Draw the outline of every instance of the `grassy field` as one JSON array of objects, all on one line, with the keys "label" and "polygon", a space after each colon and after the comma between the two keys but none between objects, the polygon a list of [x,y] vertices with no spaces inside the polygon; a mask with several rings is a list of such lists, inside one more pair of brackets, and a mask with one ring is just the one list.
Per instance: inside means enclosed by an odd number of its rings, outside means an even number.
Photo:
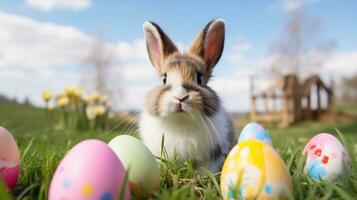
[{"label": "grassy field", "polygon": [[[311,122],[303,123],[293,127],[280,129],[268,127],[271,134],[274,146],[281,154],[288,166],[292,175],[294,184],[294,190],[293,197],[296,199],[355,199],[357,195],[357,166],[355,149],[357,148],[357,121],[346,121],[348,122],[330,123],[315,123]],[[3,186],[0,186],[0,199],[47,199],[48,187],[52,176],[58,163],[63,157],[67,150],[80,141],[90,138],[96,138],[107,142],[119,134],[131,132],[130,126],[124,123],[120,126],[110,131],[102,131],[80,132],[72,130],[56,130],[48,124],[46,118],[47,114],[44,110],[12,104],[0,104],[0,125],[6,128],[15,136],[21,152],[21,174],[19,182],[15,189],[11,193],[7,192]],[[341,182],[334,184],[313,181],[302,173],[304,162],[303,157],[299,155],[307,140],[314,135],[321,132],[327,132],[337,135],[335,128],[339,129],[343,134],[341,139],[350,149],[353,162],[353,167],[351,175],[345,178]],[[194,170],[191,163],[180,163],[174,161],[161,165],[161,185],[159,189],[151,199],[221,199],[219,184],[219,174],[214,175],[204,171],[198,171]],[[238,133],[247,121],[243,119],[236,123]]]}]

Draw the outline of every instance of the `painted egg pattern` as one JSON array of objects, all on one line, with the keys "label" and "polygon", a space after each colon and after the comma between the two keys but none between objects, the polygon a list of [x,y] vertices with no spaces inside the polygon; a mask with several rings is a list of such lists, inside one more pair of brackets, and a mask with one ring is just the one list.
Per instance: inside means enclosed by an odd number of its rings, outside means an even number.
[{"label": "painted egg pattern", "polygon": [[337,138],[330,134],[322,133],[315,136],[308,142],[303,151],[305,153],[307,153],[307,158],[306,163],[304,168],[304,172],[308,174],[312,178],[315,180],[320,180],[335,181],[346,172],[348,173],[351,167],[351,161],[348,153],[344,147],[341,143]]},{"label": "painted egg pattern", "polygon": [[261,141],[255,140],[248,140],[239,143],[230,152],[224,164],[221,177],[221,188],[223,197],[225,200],[238,199],[252,199],[256,197],[259,199],[283,199],[287,197],[288,193],[292,193],[292,181],[287,167],[279,155],[272,147]]},{"label": "painted egg pattern", "polygon": [[272,146],[272,143],[268,130],[267,130],[261,125],[257,123],[250,123],[246,125],[241,132],[239,138],[239,142],[245,141],[250,139],[254,139],[262,141]]},{"label": "painted egg pattern", "polygon": [[[49,191],[49,200],[69,200],[73,199],[80,200],[114,200],[119,199],[120,196],[126,200],[130,200],[130,195],[129,186],[124,187],[125,171],[122,164],[113,151],[109,148],[107,144],[98,140],[85,140],[72,148],[60,163],[52,179]],[[121,190],[126,192],[124,194],[120,194]]]},{"label": "painted egg pattern", "polygon": [[5,183],[9,189],[13,189],[17,183],[20,172],[20,156],[18,148],[16,143],[14,139],[10,133],[5,129],[1,127],[0,128],[0,179],[4,179]]}]

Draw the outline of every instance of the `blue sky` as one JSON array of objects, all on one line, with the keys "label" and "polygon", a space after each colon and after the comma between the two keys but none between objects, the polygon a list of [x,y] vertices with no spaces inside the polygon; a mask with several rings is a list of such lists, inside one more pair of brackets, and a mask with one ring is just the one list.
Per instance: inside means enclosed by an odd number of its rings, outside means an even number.
[{"label": "blue sky", "polygon": [[[151,20],[157,22],[171,35],[173,39],[189,43],[201,28],[206,24],[208,20],[219,17],[225,19],[227,24],[227,37],[232,40],[241,38],[242,37],[252,42],[256,48],[257,53],[265,53],[266,49],[266,44],[276,37],[284,23],[287,13],[283,9],[283,1],[276,0],[246,1],[227,1],[223,3],[216,1],[206,1],[202,0],[194,1],[171,1],[159,0],[154,3],[150,1],[106,0],[104,1],[97,0],[92,2],[90,7],[83,10],[77,11],[60,8],[48,11],[42,11],[29,6],[22,0],[13,0],[11,1],[1,1],[0,6],[1,10],[16,14],[27,16],[40,21],[74,26],[86,33],[93,34],[99,28],[104,31],[109,41],[114,42],[122,40],[133,40],[142,36],[142,23],[147,20]],[[357,42],[354,38],[357,33],[357,27],[354,23],[357,16],[357,2],[352,0],[347,0],[342,3],[336,0],[314,0],[309,3],[305,3],[305,8],[311,15],[320,17],[326,27],[329,34],[333,37],[338,39],[338,48],[349,50],[354,49]]]},{"label": "blue sky", "polygon": [[[334,52],[339,60],[333,60],[334,66],[327,66],[327,73],[334,73],[334,70],[348,62],[357,65],[355,58],[357,50],[357,28],[355,20],[357,19],[357,1],[317,0],[279,0],[233,1],[174,1],[161,1],[97,0],[77,0],[80,4],[67,0],[33,0],[14,0],[10,1],[0,1],[0,11],[4,16],[8,16],[15,21],[9,23],[9,31],[1,30],[6,33],[12,33],[15,29],[17,23],[21,25],[21,20],[31,19],[28,25],[28,32],[22,32],[23,35],[29,34],[29,40],[40,29],[50,24],[58,28],[60,33],[67,34],[67,28],[75,29],[74,38],[86,38],[79,44],[86,48],[86,40],[91,40],[99,29],[104,33],[108,44],[117,47],[124,43],[132,49],[141,49],[143,35],[142,28],[143,21],[150,20],[157,22],[173,40],[187,47],[208,21],[218,17],[226,20],[226,42],[225,51],[215,73],[219,83],[214,86],[219,89],[221,85],[234,84],[239,86],[231,86],[231,90],[219,92],[230,110],[244,111],[249,109],[249,104],[247,80],[252,71],[261,69],[260,63],[265,63],[269,56],[268,52],[269,46],[273,40],[279,36],[287,17],[292,10],[303,7],[309,15],[319,17],[324,26],[324,35],[337,41],[337,45]],[[71,74],[73,66],[79,62],[74,62],[73,58],[79,50],[72,53],[57,62],[49,62],[39,63],[44,71],[48,70],[48,74],[58,74],[58,77],[65,76],[70,79],[68,83],[77,84],[76,71]],[[28,96],[37,104],[41,104],[38,92],[45,87],[38,81],[38,88],[35,83],[25,89],[14,88],[17,84],[11,84],[0,87],[0,93],[21,98]],[[15,59],[6,53],[3,55],[11,57],[7,63],[8,76],[2,75],[8,80],[19,82],[18,76],[12,76],[16,73],[22,72],[28,76],[37,76],[32,67],[24,67],[27,63],[18,64]],[[131,50],[130,58],[121,59],[121,63],[131,70],[136,66],[141,71],[141,65],[149,65],[144,59],[146,55],[139,56]],[[141,107],[142,101],[132,100],[136,95],[141,96],[145,93],[146,87],[141,90],[136,90],[137,94],[129,94],[120,107],[133,109]],[[52,78],[46,76],[45,72],[43,79],[50,81],[46,86],[59,90],[65,83],[51,83]],[[142,87],[128,76],[122,88]],[[338,74],[341,76],[356,71],[356,68],[344,70],[347,72]],[[154,85],[155,81],[152,76],[144,84]],[[53,36],[47,31],[45,36],[53,39],[61,35]],[[22,44],[8,44],[10,48],[13,46],[20,49]],[[47,60],[46,55],[41,56],[42,51],[35,55]],[[23,81],[30,81],[32,78],[22,76]],[[71,47],[68,40],[68,46],[63,47],[63,51]],[[0,53],[7,50],[0,46]],[[123,46],[119,52],[127,52]],[[41,45],[52,43],[50,39],[46,44],[34,43]],[[143,51],[137,50],[141,55]],[[22,19],[16,19],[17,15]],[[151,71],[150,66],[146,66]]]}]

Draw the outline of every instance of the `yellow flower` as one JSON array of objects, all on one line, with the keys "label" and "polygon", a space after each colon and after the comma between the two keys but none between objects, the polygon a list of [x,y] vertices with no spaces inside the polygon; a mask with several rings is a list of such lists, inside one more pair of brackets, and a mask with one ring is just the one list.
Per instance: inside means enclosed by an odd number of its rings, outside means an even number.
[{"label": "yellow flower", "polygon": [[86,111],[86,115],[89,120],[91,120],[97,117],[96,116],[95,110],[93,106],[88,106],[85,111]]},{"label": "yellow flower", "polygon": [[96,110],[97,116],[101,116],[105,114],[106,110],[104,106],[100,105],[97,105],[99,106],[96,106]]},{"label": "yellow flower", "polygon": [[82,95],[81,98],[83,102],[88,103],[90,101],[90,97],[87,95]]},{"label": "yellow flower", "polygon": [[57,99],[57,105],[59,108],[63,108],[69,104],[69,98],[65,96],[63,96]]},{"label": "yellow flower", "polygon": [[92,93],[91,96],[91,100],[94,102],[99,102],[101,99],[101,94],[97,91],[96,91]]},{"label": "yellow flower", "polygon": [[68,86],[65,90],[65,94],[69,97],[80,97],[82,92],[80,89],[74,86]]},{"label": "yellow flower", "polygon": [[86,114],[87,118],[91,120],[96,118],[96,117],[104,115],[106,112],[106,111],[105,107],[101,105],[96,105],[98,106],[88,106],[86,109]]},{"label": "yellow flower", "polygon": [[66,95],[64,92],[62,92],[56,95],[56,99],[57,101],[62,98],[67,96]]},{"label": "yellow flower", "polygon": [[42,98],[46,103],[51,99],[53,95],[51,91],[47,90],[44,90],[42,94]]},{"label": "yellow flower", "polygon": [[54,106],[52,105],[48,105],[47,108],[48,111],[53,111],[54,110]]}]

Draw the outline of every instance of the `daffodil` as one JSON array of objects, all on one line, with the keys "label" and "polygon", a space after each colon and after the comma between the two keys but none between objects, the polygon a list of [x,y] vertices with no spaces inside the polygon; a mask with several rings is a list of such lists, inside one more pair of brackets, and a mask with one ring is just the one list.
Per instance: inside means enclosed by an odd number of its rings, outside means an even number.
[{"label": "daffodil", "polygon": [[101,116],[105,114],[106,110],[104,106],[100,105],[94,107],[96,107],[96,110],[97,116]]},{"label": "daffodil", "polygon": [[62,98],[67,96],[66,95],[64,92],[62,92],[56,95],[56,99],[57,101]]},{"label": "daffodil", "polygon": [[63,108],[67,106],[69,103],[69,98],[65,96],[63,96],[57,99],[57,105],[59,108]]},{"label": "daffodil", "polygon": [[82,94],[81,99],[84,103],[88,103],[90,101],[90,97],[87,95],[83,95]]},{"label": "daffodil", "polygon": [[42,98],[47,104],[49,101],[53,96],[52,92],[48,90],[44,90],[42,94]]},{"label": "daffodil", "polygon": [[96,118],[96,114],[95,109],[93,106],[87,106],[85,112],[86,110],[86,115],[89,120],[92,120]]},{"label": "daffodil", "polygon": [[98,106],[88,106],[86,109],[86,114],[87,118],[91,120],[96,118],[96,117],[104,115],[106,112],[106,111],[105,107],[101,105],[96,105]]},{"label": "daffodil", "polygon": [[101,95],[98,91],[94,91],[91,95],[91,100],[94,102],[99,102],[101,99]]},{"label": "daffodil", "polygon": [[77,98],[81,96],[82,91],[78,88],[74,86],[68,86],[65,90],[65,94],[69,97],[73,97]]}]

